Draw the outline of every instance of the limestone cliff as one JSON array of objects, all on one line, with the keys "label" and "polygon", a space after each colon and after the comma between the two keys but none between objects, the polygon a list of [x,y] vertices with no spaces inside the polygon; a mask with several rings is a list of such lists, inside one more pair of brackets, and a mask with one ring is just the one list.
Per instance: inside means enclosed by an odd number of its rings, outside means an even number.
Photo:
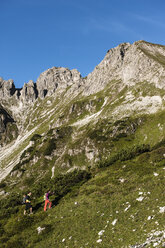
[{"label": "limestone cliff", "polygon": [[105,57],[97,67],[88,75],[85,89],[84,94],[89,95],[97,92],[105,88],[108,83],[113,80],[121,80],[120,88],[122,88],[126,85],[129,86],[134,85],[138,82],[145,82],[153,83],[156,87],[161,88],[165,88],[165,47],[159,45],[153,44],[143,41],[139,41],[132,44],[124,43],[115,48],[110,49],[107,53]]}]

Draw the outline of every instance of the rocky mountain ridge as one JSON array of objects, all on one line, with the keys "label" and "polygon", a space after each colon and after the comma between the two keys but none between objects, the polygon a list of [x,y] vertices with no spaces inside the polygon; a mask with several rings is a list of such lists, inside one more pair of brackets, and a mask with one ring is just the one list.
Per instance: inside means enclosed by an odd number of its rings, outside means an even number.
[{"label": "rocky mountain ridge", "polygon": [[10,79],[6,81],[1,78],[0,79],[0,94],[1,100],[8,100],[8,98],[14,98],[18,100],[26,103],[27,102],[34,102],[37,98],[41,98],[42,99],[47,96],[54,94],[58,87],[59,88],[66,89],[66,88],[72,86],[74,83],[78,89],[83,83],[83,80],[80,74],[76,69],[70,70],[66,68],[61,67],[57,68],[58,67],[54,67],[49,69],[42,73],[41,74],[37,80],[36,84],[31,80],[27,83],[25,83],[21,89],[15,88],[14,81]]},{"label": "rocky mountain ridge", "polygon": [[113,80],[121,80],[121,84],[129,86],[133,85],[138,82],[144,82],[144,81],[155,84],[156,88],[164,88],[165,73],[164,69],[165,63],[165,47],[160,45],[153,44],[143,41],[139,41],[132,44],[128,43],[121,44],[115,48],[110,49],[100,64],[95,67],[94,71],[89,74],[86,78],[82,78],[80,73],[75,69],[71,70],[61,67],[54,67],[42,72],[35,84],[31,79],[28,83],[25,83],[22,89],[16,89],[12,79],[6,81],[0,78],[0,96],[2,100],[9,97],[14,97],[23,102],[34,102],[38,97],[43,99],[44,97],[53,95],[57,89],[57,88],[66,89],[67,87],[76,86],[74,90],[82,88],[83,94],[88,95],[93,94],[105,88],[108,83]]}]

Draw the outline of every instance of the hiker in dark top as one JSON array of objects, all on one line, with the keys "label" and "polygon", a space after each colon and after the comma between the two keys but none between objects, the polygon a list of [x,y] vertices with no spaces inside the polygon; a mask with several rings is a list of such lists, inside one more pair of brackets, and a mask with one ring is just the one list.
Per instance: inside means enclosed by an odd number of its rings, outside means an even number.
[{"label": "hiker in dark top", "polygon": [[25,215],[27,210],[30,210],[30,214],[32,214],[32,210],[31,199],[31,192],[29,192],[26,197],[25,202],[25,206],[24,215]]}]

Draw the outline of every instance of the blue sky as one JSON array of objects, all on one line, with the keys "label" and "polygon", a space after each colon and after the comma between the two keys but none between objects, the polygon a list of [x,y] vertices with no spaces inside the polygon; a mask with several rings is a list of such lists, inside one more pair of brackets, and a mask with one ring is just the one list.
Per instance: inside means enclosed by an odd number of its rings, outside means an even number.
[{"label": "blue sky", "polygon": [[144,40],[155,43],[165,45],[165,0],[67,0],[0,0],[0,76],[7,80],[11,78],[14,80],[16,87],[22,87],[24,83],[32,79],[36,81],[40,74],[44,71],[54,66],[62,66],[70,69],[77,68],[83,76],[88,75],[103,58],[108,50],[124,42],[128,42],[132,43],[138,40]]}]

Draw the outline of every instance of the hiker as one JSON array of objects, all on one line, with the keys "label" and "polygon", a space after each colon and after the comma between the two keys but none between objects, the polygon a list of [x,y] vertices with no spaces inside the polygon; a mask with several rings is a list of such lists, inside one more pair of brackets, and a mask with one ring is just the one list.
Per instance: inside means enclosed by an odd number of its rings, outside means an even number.
[{"label": "hiker", "polygon": [[30,210],[30,214],[32,214],[32,210],[31,199],[31,192],[29,192],[26,197],[25,202],[25,206],[24,215],[25,215],[27,210]]},{"label": "hiker", "polygon": [[48,210],[47,209],[47,204],[49,204],[49,210],[51,208],[52,204],[53,203],[49,201],[49,197],[51,194],[50,190],[48,190],[45,194],[44,198],[45,202],[44,211]]}]

